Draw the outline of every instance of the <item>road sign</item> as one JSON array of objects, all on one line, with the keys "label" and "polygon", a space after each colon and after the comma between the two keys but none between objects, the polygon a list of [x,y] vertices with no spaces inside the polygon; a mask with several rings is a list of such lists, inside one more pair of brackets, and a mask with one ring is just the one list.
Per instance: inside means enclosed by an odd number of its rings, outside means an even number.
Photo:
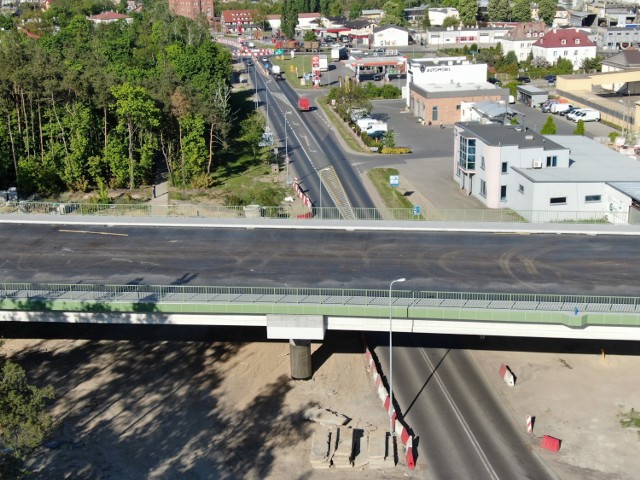
[{"label": "road sign", "polygon": [[414,205],[413,208],[413,215],[420,215],[421,211],[421,207],[417,205]]},{"label": "road sign", "polygon": [[295,70],[295,68],[293,64],[291,64],[289,70],[292,74]]},{"label": "road sign", "polygon": [[284,50],[282,49],[278,49],[276,50],[275,51],[275,55],[282,55],[284,54]]},{"label": "road sign", "polygon": [[400,182],[400,176],[398,175],[390,175],[389,178],[389,182],[391,187],[395,187],[399,186]]},{"label": "road sign", "polygon": [[312,57],[312,67],[316,67],[319,68],[319,56],[315,55],[313,56]]}]

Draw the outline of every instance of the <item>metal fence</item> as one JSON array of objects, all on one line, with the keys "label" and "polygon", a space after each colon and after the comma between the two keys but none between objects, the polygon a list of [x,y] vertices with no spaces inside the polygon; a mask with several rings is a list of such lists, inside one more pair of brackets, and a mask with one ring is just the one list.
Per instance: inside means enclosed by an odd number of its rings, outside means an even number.
[{"label": "metal fence", "polygon": [[[226,219],[254,219],[258,218],[275,219],[286,219],[297,218],[331,220],[344,220],[341,209],[333,207],[314,208],[310,211],[305,207],[288,205],[271,207],[249,206],[175,205],[121,204],[55,203],[49,202],[7,202],[0,205],[0,214],[33,214],[83,216],[171,217],[192,217]],[[624,224],[628,222],[628,215],[624,212],[592,211],[520,211],[496,209],[427,209],[403,208],[352,208],[356,220],[468,222],[509,223],[568,223],[601,224],[609,223]]]},{"label": "metal fence", "polygon": [[322,288],[267,287],[203,286],[105,285],[76,284],[1,283],[0,288],[0,301],[43,303],[58,301],[97,303],[178,303],[199,304],[214,303],[237,304],[271,304],[369,306],[383,307],[391,303],[396,306],[423,308],[434,307],[559,311],[573,312],[575,310],[593,312],[640,313],[640,297],[512,293],[455,292],[393,290]]}]

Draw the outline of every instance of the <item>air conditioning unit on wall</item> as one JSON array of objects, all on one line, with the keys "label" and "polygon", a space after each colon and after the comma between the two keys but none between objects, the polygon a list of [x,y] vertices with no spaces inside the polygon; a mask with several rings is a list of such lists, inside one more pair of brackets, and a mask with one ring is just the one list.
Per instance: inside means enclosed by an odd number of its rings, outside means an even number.
[{"label": "air conditioning unit on wall", "polygon": [[540,169],[538,168],[542,168],[542,161],[540,160],[534,160],[533,163],[533,168]]}]

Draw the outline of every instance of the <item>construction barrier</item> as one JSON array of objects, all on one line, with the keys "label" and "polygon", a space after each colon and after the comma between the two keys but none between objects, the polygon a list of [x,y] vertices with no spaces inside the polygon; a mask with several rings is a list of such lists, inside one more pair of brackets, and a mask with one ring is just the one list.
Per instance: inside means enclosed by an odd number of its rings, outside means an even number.
[{"label": "construction barrier", "polygon": [[527,432],[530,433],[532,433],[533,429],[533,417],[531,416],[527,416],[526,419]]},{"label": "construction barrier", "polygon": [[560,448],[561,440],[551,436],[544,435],[541,442],[541,447],[554,453],[558,452]]},{"label": "construction barrier", "polygon": [[507,365],[501,364],[499,371],[499,374],[503,379],[508,386],[513,387],[514,387],[515,383],[515,377],[513,373]]},{"label": "construction barrier", "polygon": [[304,205],[308,207],[310,209],[312,209],[312,203],[309,198],[300,186],[299,181],[297,177],[295,177],[294,180],[294,190],[302,201]]},{"label": "construction barrier", "polygon": [[397,418],[397,413],[391,404],[391,400],[388,392],[382,382],[382,379],[372,354],[369,350],[363,334],[362,339],[365,349],[365,359],[367,368],[371,373],[372,379],[376,386],[378,395],[382,402],[387,413],[391,417],[392,423],[392,427],[396,437],[400,440],[405,449],[405,458],[409,469],[413,470],[415,467],[415,459],[412,441],[412,437],[407,426]]}]

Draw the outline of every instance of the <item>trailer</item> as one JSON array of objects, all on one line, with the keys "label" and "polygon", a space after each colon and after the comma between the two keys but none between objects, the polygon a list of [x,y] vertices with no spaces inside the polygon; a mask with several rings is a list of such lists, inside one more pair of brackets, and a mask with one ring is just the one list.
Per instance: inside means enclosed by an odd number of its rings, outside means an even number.
[{"label": "trailer", "polygon": [[339,61],[348,59],[347,49],[343,46],[336,46],[331,49],[331,60],[334,61]]},{"label": "trailer", "polygon": [[329,70],[328,63],[328,56],[326,55],[319,55],[319,70],[322,71],[327,71]]}]

